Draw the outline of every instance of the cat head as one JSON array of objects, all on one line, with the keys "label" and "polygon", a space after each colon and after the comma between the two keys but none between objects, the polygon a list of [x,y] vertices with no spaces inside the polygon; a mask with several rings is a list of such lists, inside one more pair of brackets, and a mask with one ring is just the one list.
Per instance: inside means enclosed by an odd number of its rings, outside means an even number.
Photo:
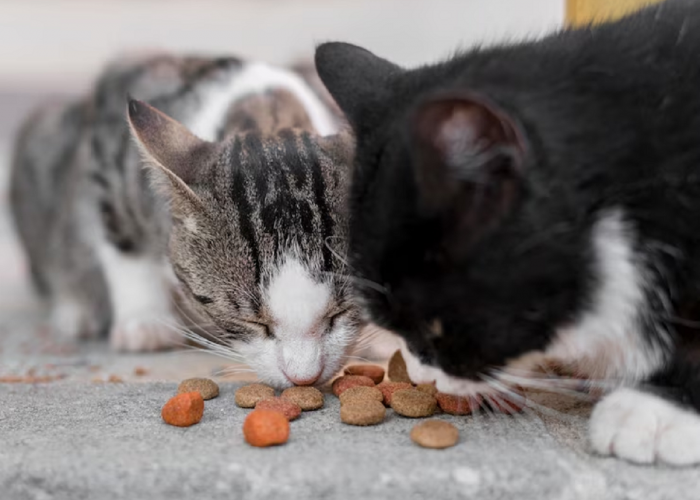
[{"label": "cat head", "polygon": [[[482,86],[476,90],[459,80],[458,71],[443,65],[407,71],[356,46],[330,42],[317,48],[316,59],[319,75],[352,124],[356,137],[356,161],[351,190],[350,264],[359,277],[358,293],[370,320],[401,335],[408,348],[411,377],[435,379],[437,371],[445,375],[442,390],[469,393],[475,382],[520,365],[534,368],[523,359],[539,363],[558,352],[564,362],[579,355],[610,362],[598,375],[609,373],[622,348],[641,352],[647,347],[615,344],[606,328],[629,331],[642,300],[635,268],[624,221],[615,213],[593,217],[590,202],[569,189],[574,178],[566,161],[552,165],[542,150],[541,137],[506,95]],[[611,294],[607,303],[598,300],[617,275],[621,294]],[[612,273],[606,278],[597,275],[601,266]],[[626,282],[634,292],[626,295]]]},{"label": "cat head", "polygon": [[350,294],[343,257],[346,251],[346,187],[352,147],[342,136],[321,137],[290,129],[269,137],[251,131],[219,143],[200,140],[183,125],[145,103],[131,99],[127,113],[131,129],[151,171],[153,183],[168,203],[172,221],[168,251],[175,275],[198,315],[210,321],[217,340],[243,356],[262,380],[279,387],[323,383],[341,368],[358,330],[358,314]]}]

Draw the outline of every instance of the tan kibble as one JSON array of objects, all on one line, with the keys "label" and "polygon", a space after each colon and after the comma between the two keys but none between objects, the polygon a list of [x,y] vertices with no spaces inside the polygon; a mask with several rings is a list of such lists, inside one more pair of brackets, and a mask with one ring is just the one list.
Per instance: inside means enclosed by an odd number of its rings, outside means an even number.
[{"label": "tan kibble", "polygon": [[428,420],[415,425],[410,434],[411,439],[417,444],[426,448],[442,449],[454,446],[459,441],[459,432],[457,428],[448,422],[437,420]]},{"label": "tan kibble", "polygon": [[400,390],[395,392],[392,397],[391,404],[392,409],[399,414],[407,417],[418,418],[427,417],[433,415],[437,408],[437,403],[434,397],[426,393],[413,388]]},{"label": "tan kibble", "polygon": [[375,365],[363,364],[361,365],[353,365],[346,368],[344,372],[347,375],[359,375],[368,377],[373,380],[374,384],[380,384],[383,380],[385,375],[385,371],[382,367]]},{"label": "tan kibble", "polygon": [[204,400],[209,400],[219,396],[219,386],[212,380],[205,378],[191,378],[182,381],[178,387],[178,394],[192,392],[199,392],[202,396]]},{"label": "tan kibble", "polygon": [[263,384],[255,383],[240,387],[235,394],[235,402],[239,407],[246,408],[254,408],[258,402],[264,399],[270,398],[275,396],[275,392],[273,388]]},{"label": "tan kibble", "polygon": [[340,414],[342,422],[350,425],[363,426],[375,425],[381,423],[384,419],[386,413],[386,409],[382,403],[373,399],[357,399],[349,401],[341,406]]},{"label": "tan kibble", "polygon": [[438,391],[437,390],[436,386],[433,384],[420,384],[416,386],[416,389],[422,392],[424,392],[431,395],[431,396],[435,397]]},{"label": "tan kibble", "polygon": [[281,395],[281,398],[291,401],[299,406],[302,411],[310,411],[322,408],[324,404],[324,398],[322,393],[314,387],[304,386],[295,386],[284,390]]},{"label": "tan kibble", "polygon": [[405,361],[399,349],[392,356],[389,361],[388,368],[388,377],[391,382],[401,382],[412,383],[408,374]]},{"label": "tan kibble", "polygon": [[341,405],[354,400],[361,399],[359,400],[366,399],[375,400],[379,402],[383,402],[383,395],[381,391],[375,387],[357,386],[345,390],[339,397]]}]

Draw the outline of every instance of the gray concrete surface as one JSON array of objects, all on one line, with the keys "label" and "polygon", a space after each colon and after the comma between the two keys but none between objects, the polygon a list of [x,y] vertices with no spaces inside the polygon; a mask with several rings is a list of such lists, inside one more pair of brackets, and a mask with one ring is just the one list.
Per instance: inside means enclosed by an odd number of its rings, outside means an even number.
[{"label": "gray concrete surface", "polygon": [[57,384],[0,386],[0,497],[7,500],[42,499],[69,500],[92,499],[331,499],[440,499],[541,500],[587,499],[698,500],[700,471],[636,467],[611,459],[594,458],[587,453],[582,439],[585,429],[585,410],[570,408],[565,430],[536,416],[439,417],[458,425],[462,439],[456,447],[440,451],[422,449],[412,444],[408,436],[414,421],[390,413],[384,424],[362,429],[340,424],[337,398],[327,394],[325,409],[306,413],[291,425],[291,439],[285,446],[265,449],[252,448],[244,442],[240,428],[247,412],[233,405],[234,385],[224,385],[219,398],[206,402],[205,416],[198,425],[184,429],[171,427],[161,422],[160,407],[175,391],[174,383],[132,384]]}]

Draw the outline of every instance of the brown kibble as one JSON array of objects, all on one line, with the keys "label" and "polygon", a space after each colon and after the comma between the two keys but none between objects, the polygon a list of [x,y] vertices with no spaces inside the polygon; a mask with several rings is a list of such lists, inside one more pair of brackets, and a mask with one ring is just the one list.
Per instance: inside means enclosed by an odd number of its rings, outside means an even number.
[{"label": "brown kibble", "polygon": [[111,383],[122,383],[123,381],[123,380],[120,376],[112,374],[111,376],[110,374],[107,380],[107,381]]},{"label": "brown kibble", "polygon": [[434,414],[437,408],[437,403],[434,397],[424,392],[413,388],[398,390],[392,395],[391,406],[394,411],[404,416],[414,418],[421,418],[430,416]]},{"label": "brown kibble", "polygon": [[219,396],[219,386],[212,380],[205,378],[191,378],[182,381],[178,387],[178,394],[197,391],[201,394],[204,400],[209,400]]},{"label": "brown kibble", "polygon": [[273,388],[263,384],[255,383],[253,384],[245,385],[237,390],[235,394],[235,402],[239,407],[246,408],[254,408],[259,401],[275,396],[275,392]]},{"label": "brown kibble", "polygon": [[391,382],[399,382],[412,383],[408,374],[405,361],[400,350],[397,350],[392,356],[389,361],[388,368],[388,377]]},{"label": "brown kibble", "polygon": [[284,390],[281,395],[281,398],[288,400],[298,405],[302,411],[310,411],[322,408],[324,404],[324,398],[322,393],[317,388],[308,386],[295,386]]},{"label": "brown kibble", "polygon": [[398,390],[409,389],[413,388],[412,384],[404,382],[383,382],[376,387],[382,392],[383,396],[383,403],[387,406],[391,406],[392,395]]},{"label": "brown kibble", "polygon": [[335,395],[338,396],[347,389],[358,386],[375,387],[375,384],[369,377],[357,375],[345,375],[337,378],[332,385],[332,390]]},{"label": "brown kibble", "polygon": [[253,446],[260,447],[264,447],[283,444],[288,441],[290,429],[289,422],[285,416],[279,412],[275,411],[260,409],[255,409],[246,418],[243,425],[243,432],[246,442]]},{"label": "brown kibble", "polygon": [[381,366],[366,364],[361,365],[353,365],[346,368],[344,372],[347,375],[359,375],[368,377],[373,380],[374,384],[380,384],[383,380],[385,375],[385,371]]},{"label": "brown kibble", "polygon": [[477,396],[470,398],[461,397],[438,392],[436,396],[439,407],[445,412],[454,415],[468,415],[479,408],[481,404],[481,398]]},{"label": "brown kibble", "polygon": [[448,422],[437,420],[427,420],[414,426],[410,433],[411,439],[417,444],[425,448],[442,449],[454,446],[459,441],[459,432],[457,428]]},{"label": "brown kibble", "polygon": [[149,373],[148,370],[142,367],[136,367],[134,370],[134,375],[137,376],[144,376],[148,374]]},{"label": "brown kibble", "polygon": [[341,405],[340,416],[342,422],[350,425],[363,426],[375,425],[380,423],[385,419],[386,409],[382,403],[373,399],[354,399],[349,401],[345,404]]},{"label": "brown kibble", "polygon": [[301,413],[301,409],[300,406],[290,400],[277,397],[273,397],[271,398],[263,399],[256,404],[255,409],[274,411],[280,412],[290,421],[299,417]]},{"label": "brown kibble", "polygon": [[375,387],[357,386],[356,387],[352,387],[344,391],[339,397],[341,405],[357,399],[369,399],[383,402],[384,397],[381,391]]},{"label": "brown kibble", "polygon": [[191,392],[176,395],[167,402],[162,409],[162,417],[165,422],[171,425],[181,427],[187,427],[196,424],[201,420],[204,410],[204,400],[199,392]]},{"label": "brown kibble", "polygon": [[436,387],[434,384],[430,383],[431,384],[420,384],[416,386],[416,389],[422,392],[424,392],[431,395],[431,396],[435,397],[437,393],[438,392]]}]

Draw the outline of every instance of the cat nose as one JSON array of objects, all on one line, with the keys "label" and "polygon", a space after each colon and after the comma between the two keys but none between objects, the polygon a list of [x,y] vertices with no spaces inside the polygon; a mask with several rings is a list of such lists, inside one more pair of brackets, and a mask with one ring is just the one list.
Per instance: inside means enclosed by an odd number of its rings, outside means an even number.
[{"label": "cat nose", "polygon": [[285,372],[284,373],[288,380],[295,385],[300,386],[310,386],[317,382],[321,375],[322,369],[315,374],[310,376],[306,375],[302,376],[291,375]]}]

